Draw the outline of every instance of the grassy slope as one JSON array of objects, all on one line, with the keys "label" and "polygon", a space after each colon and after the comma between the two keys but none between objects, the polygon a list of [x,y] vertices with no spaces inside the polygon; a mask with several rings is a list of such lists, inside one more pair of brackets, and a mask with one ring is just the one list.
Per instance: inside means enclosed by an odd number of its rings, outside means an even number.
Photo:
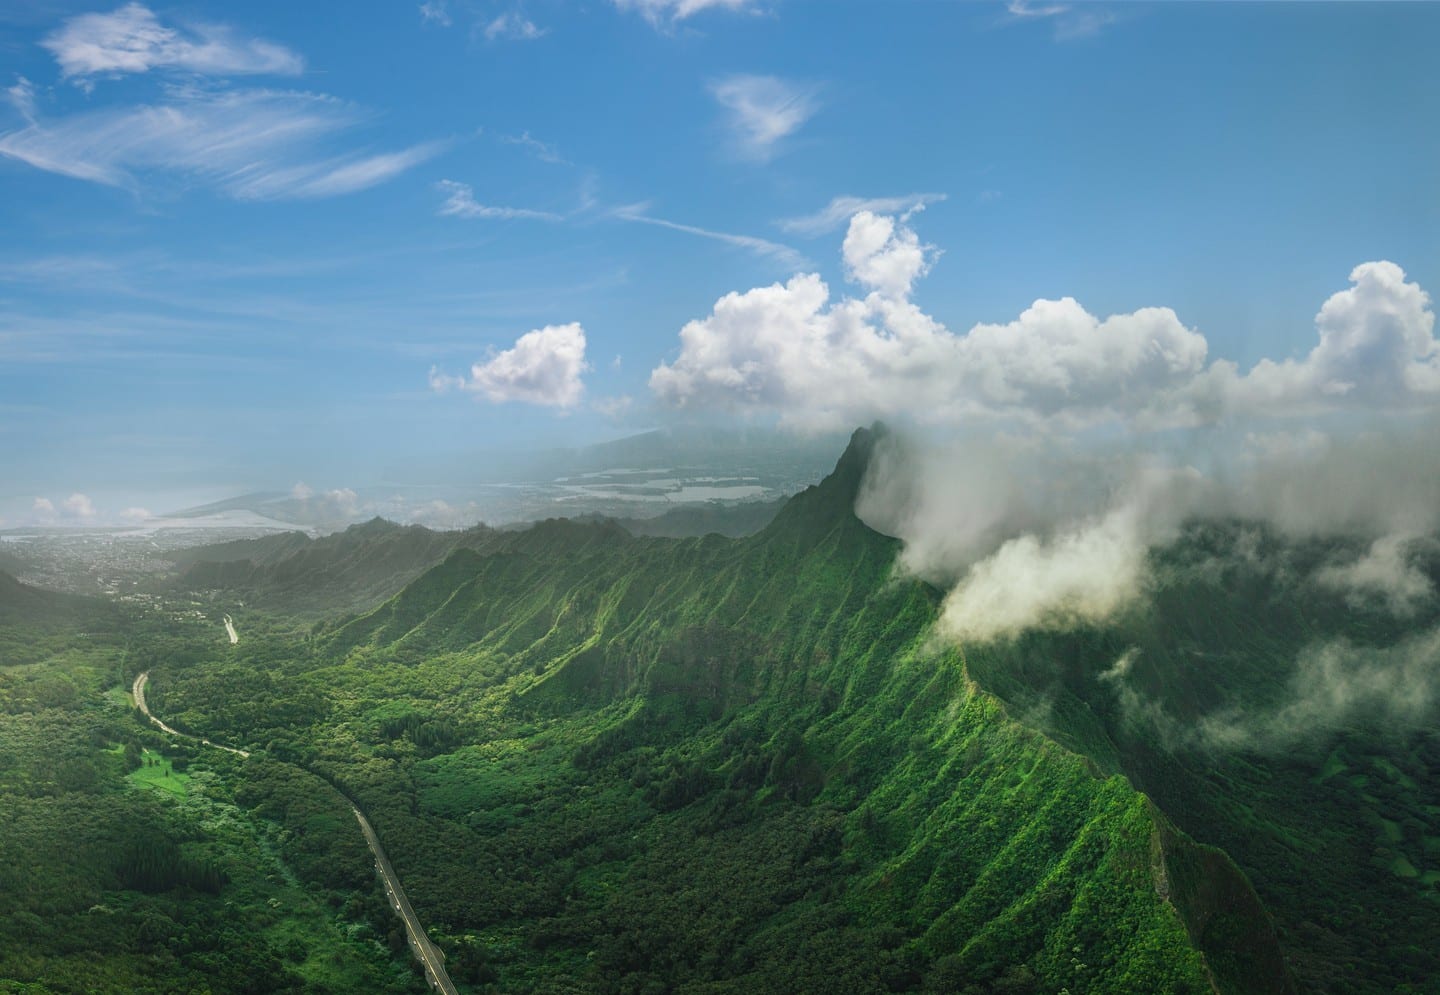
[{"label": "grassy slope", "polygon": [[[614,526],[551,522],[499,539],[483,554],[460,550],[378,609],[324,633],[305,653],[244,645],[235,665],[159,673],[167,712],[219,733],[296,754],[348,787],[369,809],[423,918],[436,923],[453,950],[479,947],[506,990],[721,991],[865,990],[1147,992],[1287,990],[1264,912],[1226,859],[1192,845],[1126,782],[1009,718],[998,701],[973,685],[959,657],[923,646],[938,594],[920,583],[890,582],[895,542],[866,529],[851,512],[869,441],[862,434],[825,483],[794,498],[766,530],[748,539],[636,540]],[[262,705],[310,695],[316,721],[276,720]],[[1260,937],[1248,952],[1236,944],[1235,926]],[[244,685],[253,710],[223,706]],[[1217,882],[1225,902],[1204,893],[1203,881]],[[258,696],[252,675],[262,665],[268,674]]]}]

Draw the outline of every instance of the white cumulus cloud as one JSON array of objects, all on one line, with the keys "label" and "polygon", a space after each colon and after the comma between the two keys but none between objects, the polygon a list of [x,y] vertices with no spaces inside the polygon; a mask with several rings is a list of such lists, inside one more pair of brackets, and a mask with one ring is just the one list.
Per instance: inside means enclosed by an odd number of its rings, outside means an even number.
[{"label": "white cumulus cloud", "polygon": [[[940,635],[960,640],[984,641],[1014,635],[1034,627],[1064,628],[1104,620],[1143,598],[1149,574],[1148,554],[1151,546],[1174,537],[1200,491],[1197,472],[1150,466],[1135,468],[1125,486],[1102,513],[1065,519],[1043,531],[1026,531],[1002,542],[994,552],[973,562],[945,599],[937,628]],[[912,561],[917,551],[907,549],[907,560]]]},{"label": "white cumulus cloud", "polygon": [[75,492],[68,497],[61,503],[61,508],[66,516],[83,520],[89,520],[97,517],[97,511],[91,499],[86,494]]},{"label": "white cumulus cloud", "polygon": [[842,247],[842,255],[848,276],[854,281],[893,298],[902,299],[909,296],[915,280],[929,272],[934,255],[934,248],[920,243],[917,234],[907,226],[897,224],[893,218],[875,214],[867,210],[858,212],[852,219]]},{"label": "white cumulus cloud", "polygon": [[900,569],[954,587],[945,603],[939,632],[957,639],[996,639],[1032,626],[1097,621],[1145,596],[1150,552],[1194,516],[1265,522],[1292,536],[1348,534],[1373,543],[1362,557],[1321,570],[1314,581],[1404,615],[1434,597],[1433,584],[1413,562],[1414,539],[1440,526],[1440,384],[1435,376],[1440,357],[1429,296],[1394,263],[1379,260],[1354,268],[1351,288],[1332,294],[1314,320],[1318,342],[1303,359],[1259,362],[1248,371],[1211,355],[1207,338],[1165,306],[1099,317],[1070,297],[1037,300],[1013,319],[954,332],[913,302],[913,288],[938,256],[902,218],[861,210],[852,217],[840,249],[845,273],[859,291],[836,296],[817,273],[726,295],[680,330],[678,354],[652,369],[649,385],[662,405],[768,414],[801,429],[842,429],[880,417],[931,435],[908,457],[900,445],[879,445],[856,510],[866,522],[904,541]]},{"label": "white cumulus cloud", "polygon": [[432,369],[430,376],[431,388],[437,391],[461,389],[478,393],[495,403],[518,401],[563,409],[574,408],[584,396],[583,376],[590,368],[585,356],[587,342],[584,330],[578,322],[564,325],[548,326],[523,334],[511,348],[498,352],[485,361],[472,365],[469,377],[448,375]]},{"label": "white cumulus cloud", "polygon": [[1391,261],[1359,264],[1350,274],[1351,288],[1335,293],[1325,302],[1315,320],[1319,341],[1303,360],[1261,361],[1232,387],[1237,405],[1261,411],[1292,409],[1316,410],[1357,406],[1386,408],[1440,400],[1440,343],[1434,336],[1435,321],[1428,294]]},{"label": "white cumulus cloud", "polygon": [[674,406],[775,412],[788,425],[835,429],[881,416],[935,424],[962,424],[978,418],[1070,430],[1112,422],[1140,430],[1213,424],[1232,417],[1290,418],[1346,410],[1434,410],[1440,403],[1440,351],[1428,295],[1392,262],[1363,263],[1350,275],[1355,287],[1331,296],[1315,319],[1320,342],[1304,360],[1262,361],[1247,373],[1225,360],[1210,360],[1207,338],[1166,307],[1147,307],[1101,319],[1071,297],[1038,300],[1010,322],[976,324],[963,334],[953,332],[912,302],[912,289],[938,256],[904,220],[862,210],[852,217],[841,250],[846,274],[866,295],[835,298],[819,274],[799,274],[787,282],[724,295],[709,314],[682,327],[678,357],[653,369],[650,385],[661,401]]},{"label": "white cumulus cloud", "polygon": [[327,490],[323,498],[341,514],[348,515],[354,515],[359,509],[359,498],[357,492],[349,488],[338,488]]},{"label": "white cumulus cloud", "polygon": [[1131,509],[1121,507],[1094,521],[1082,522],[1047,540],[1031,533],[1006,541],[994,554],[978,562],[947,596],[939,620],[939,632],[954,639],[983,641],[1015,634],[1040,624],[1062,628],[1105,619],[1137,597],[1145,569],[1146,543],[1130,521]]},{"label": "white cumulus cloud", "polygon": [[908,299],[912,283],[927,271],[935,253],[909,227],[893,219],[862,211],[853,218],[843,246],[847,272],[871,294],[833,301],[828,287],[817,274],[800,274],[786,283],[725,295],[707,318],[691,321],[680,331],[681,354],[653,370],[650,384],[662,401],[678,407],[747,408],[776,411],[788,425],[836,429],[873,418],[907,415],[926,422],[957,421],[983,413],[1031,420],[1056,417],[1083,423],[1156,405],[1168,393],[1185,386],[1204,368],[1205,338],[1184,326],[1171,310],[1157,307],[1099,320],[1070,298],[1036,302],[1016,320],[1004,325],[976,325],[968,335],[955,335]]}]

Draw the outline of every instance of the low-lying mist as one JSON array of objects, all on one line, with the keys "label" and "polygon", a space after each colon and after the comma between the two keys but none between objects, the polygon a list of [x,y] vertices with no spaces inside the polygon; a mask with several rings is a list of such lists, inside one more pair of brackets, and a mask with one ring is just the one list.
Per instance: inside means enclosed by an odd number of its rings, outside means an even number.
[{"label": "low-lying mist", "polygon": [[[1170,746],[1277,751],[1364,717],[1395,729],[1416,729],[1440,706],[1440,629],[1429,628],[1438,604],[1433,567],[1440,529],[1440,453],[1431,441],[1440,435],[1434,420],[1411,418],[1399,424],[1294,434],[1221,432],[1118,441],[1041,438],[978,439],[914,430],[890,431],[878,443],[855,510],[870,526],[904,541],[897,569],[946,588],[936,638],[966,646],[1013,639],[1027,632],[1104,626],[1126,613],[1141,612],[1169,577],[1158,554],[1204,523],[1224,524],[1237,539],[1188,569],[1187,580],[1223,585],[1231,567],[1270,572],[1299,601],[1321,597],[1347,611],[1384,617],[1382,645],[1356,645],[1340,637],[1294,645],[1285,698],[1279,702],[1236,703],[1189,723],[1129,684],[1133,651],[1103,674],[1130,720],[1150,723]],[[1285,543],[1319,543],[1329,552],[1299,567],[1246,538],[1262,533]]]},{"label": "low-lying mist", "polygon": [[[1305,583],[1343,595],[1339,605],[1378,603],[1410,629],[1436,596],[1434,581],[1414,564],[1415,547],[1440,526],[1440,350],[1429,294],[1394,261],[1375,258],[1352,267],[1347,282],[1319,304],[1311,329],[1270,336],[1280,355],[1243,367],[1211,351],[1211,340],[1170,308],[1156,305],[1100,317],[1071,297],[1038,299],[1012,319],[953,331],[917,303],[916,287],[938,264],[941,253],[914,230],[925,200],[894,217],[861,210],[851,218],[840,249],[850,293],[835,293],[817,272],[721,297],[709,313],[680,329],[678,355],[654,368],[649,383],[658,400],[677,409],[711,408],[775,416],[782,425],[815,432],[880,419],[903,427],[877,450],[856,510],[871,526],[905,541],[900,569],[948,589],[936,634],[965,644],[1011,638],[1031,630],[1098,625],[1143,603],[1155,585],[1154,556],[1194,521],[1248,521],[1292,539],[1332,535],[1346,539]],[[1432,663],[1396,672],[1407,681],[1440,669]],[[1296,659],[1339,659],[1306,647],[1295,646]]]}]

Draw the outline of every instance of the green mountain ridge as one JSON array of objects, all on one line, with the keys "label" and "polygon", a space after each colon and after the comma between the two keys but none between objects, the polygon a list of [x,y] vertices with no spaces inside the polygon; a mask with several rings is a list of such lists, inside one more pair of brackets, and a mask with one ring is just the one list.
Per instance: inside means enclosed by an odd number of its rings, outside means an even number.
[{"label": "green mountain ridge", "polygon": [[[300,760],[346,787],[369,811],[420,914],[443,934],[483,946],[504,991],[854,991],[1288,992],[1294,990],[1269,915],[1242,874],[1223,852],[1196,844],[1128,781],[1011,717],[1005,703],[976,684],[962,655],[928,640],[941,592],[891,573],[899,543],[868,528],[852,512],[875,434],[859,431],[827,480],[795,496],[763,531],[742,540],[635,538],[613,523],[545,522],[451,554],[374,610],[318,629],[305,651],[243,643],[231,665],[156,671],[157,698],[175,722]],[[310,726],[277,719],[268,702],[313,702]]]},{"label": "green mountain ridge", "polygon": [[[701,536],[713,533],[730,538],[739,538],[753,534],[768,525],[786,502],[786,498],[772,501],[752,501],[735,504],[707,503],[681,506],[652,517],[619,517],[613,519],[632,535],[669,538],[684,538]],[[597,520],[607,516],[581,516],[582,520]]]},{"label": "green mountain ridge", "polygon": [[272,609],[316,615],[344,609],[354,610],[383,600],[456,549],[487,544],[495,532],[482,525],[459,531],[434,531],[418,525],[404,526],[377,518],[317,539],[295,532],[179,551],[170,558],[185,569],[174,585],[182,590],[221,590]]},{"label": "green mountain ridge", "polygon": [[[1380,598],[1336,590],[1313,580],[1336,562],[1352,562],[1367,546],[1356,538],[1287,539],[1254,522],[1194,523],[1180,541],[1152,555],[1156,583],[1144,605],[1106,624],[1057,632],[1040,631],[966,652],[971,674],[1047,734],[1123,773],[1187,832],[1221,848],[1242,866],[1279,924],[1282,945],[1305,990],[1321,992],[1429,991],[1440,969],[1440,810],[1440,739],[1432,721],[1397,720],[1410,706],[1398,703],[1428,694],[1424,669],[1384,671],[1385,654],[1440,626],[1440,605],[1432,598],[1399,617]],[[1409,562],[1438,587],[1440,566],[1433,547],[1420,542]],[[1338,649],[1344,669],[1307,669],[1306,663]]]}]

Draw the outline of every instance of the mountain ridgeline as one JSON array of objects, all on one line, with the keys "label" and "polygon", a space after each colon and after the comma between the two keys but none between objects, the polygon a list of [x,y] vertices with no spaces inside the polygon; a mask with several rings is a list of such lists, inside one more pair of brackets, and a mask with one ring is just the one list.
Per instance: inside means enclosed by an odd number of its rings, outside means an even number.
[{"label": "mountain ridgeline", "polygon": [[634,537],[614,523],[554,520],[458,549],[374,609],[319,627],[301,644],[243,640],[223,662],[155,669],[156,706],[183,728],[200,729],[322,773],[366,807],[424,922],[474,969],[455,980],[505,991],[700,992],[902,991],[965,992],[1289,992],[1297,990],[1275,922],[1251,883],[1201,823],[1180,824],[1139,790],[1113,758],[1085,756],[1097,720],[1057,735],[980,685],[963,655],[930,637],[942,592],[892,572],[899,543],[866,527],[852,511],[876,436],[858,431],[829,478],[792,498],[765,529],[744,539]]},{"label": "mountain ridgeline", "polygon": [[[464,530],[434,530],[418,525],[401,525],[377,518],[319,538],[297,531],[173,551],[166,557],[181,570],[172,586],[183,591],[216,591],[255,602],[272,611],[314,616],[369,607],[391,595],[458,549],[486,550],[500,533],[481,524]],[[679,537],[715,534],[737,537],[754,533],[773,520],[783,503],[767,501],[725,505],[686,505],[650,518],[613,519],[588,515],[585,521],[615,523],[631,535]],[[532,526],[509,526],[510,533]]]},{"label": "mountain ridgeline", "polygon": [[300,531],[176,551],[168,558],[183,570],[175,585],[184,590],[217,590],[254,601],[272,609],[314,615],[371,605],[393,593],[457,549],[484,545],[495,533],[482,525],[461,531],[434,531],[419,525],[404,526],[378,518],[314,540]]}]

